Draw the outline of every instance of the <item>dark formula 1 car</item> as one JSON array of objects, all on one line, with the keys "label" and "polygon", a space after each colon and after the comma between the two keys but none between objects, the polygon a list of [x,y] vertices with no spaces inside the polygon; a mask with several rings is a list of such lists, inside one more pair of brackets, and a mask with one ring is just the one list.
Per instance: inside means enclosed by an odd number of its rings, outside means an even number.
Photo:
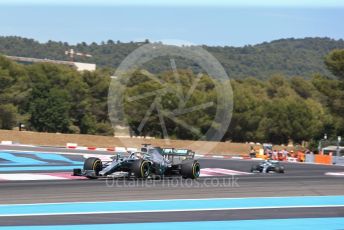
[{"label": "dark formula 1 car", "polygon": [[267,160],[251,167],[251,172],[257,172],[266,173],[273,172],[280,173],[284,173],[285,169],[284,170],[284,166],[280,165],[279,161]]},{"label": "dark formula 1 car", "polygon": [[112,161],[101,161],[99,158],[91,157],[85,160],[83,169],[73,169],[73,175],[78,176],[84,176],[91,179],[111,177],[144,178],[178,175],[187,178],[195,179],[199,177],[200,173],[200,165],[198,161],[194,159],[195,153],[190,150],[182,149],[178,150],[174,149],[163,149],[159,147],[153,147],[145,143],[139,152],[128,152],[128,156],[123,156],[120,153],[112,157]]}]

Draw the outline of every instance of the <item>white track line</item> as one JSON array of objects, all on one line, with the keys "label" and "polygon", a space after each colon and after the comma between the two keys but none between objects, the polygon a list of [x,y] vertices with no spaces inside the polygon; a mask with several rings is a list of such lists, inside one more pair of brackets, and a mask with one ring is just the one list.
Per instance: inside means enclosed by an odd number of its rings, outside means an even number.
[{"label": "white track line", "polygon": [[326,173],[325,174],[325,175],[334,176],[343,176],[344,178],[344,172],[328,172]]},{"label": "white track line", "polygon": [[244,210],[257,209],[261,210],[268,209],[276,209],[299,208],[310,208],[333,207],[344,207],[344,205],[293,205],[289,206],[269,206],[263,207],[259,206],[245,207],[223,208],[194,208],[182,209],[160,210],[144,210],[122,211],[97,211],[91,212],[93,211],[87,212],[77,211],[73,212],[47,213],[39,213],[17,214],[0,214],[0,217],[9,217],[30,216],[36,216],[69,215],[74,215],[97,214],[110,214],[131,213],[135,213],[168,212],[186,212],[209,211],[213,211],[236,210]]},{"label": "white track line", "polygon": [[66,178],[55,176],[42,174],[32,173],[19,173],[15,174],[0,174],[0,179],[4,180],[17,181],[28,181],[45,180],[63,180]]},{"label": "white track line", "polygon": [[205,173],[210,172],[219,173],[217,174],[232,175],[251,175],[252,173],[245,172],[233,170],[226,169],[220,168],[205,168],[203,169],[202,169]]},{"label": "white track line", "polygon": [[[72,176],[70,175],[73,173],[65,172],[47,172],[43,173],[16,173],[4,174],[0,174],[0,181],[25,181],[46,180],[75,180],[84,179],[84,177]],[[225,169],[217,168],[203,168],[205,169],[201,169],[200,177],[216,177],[228,175],[244,175],[253,174],[251,173],[244,172],[238,171]]]}]

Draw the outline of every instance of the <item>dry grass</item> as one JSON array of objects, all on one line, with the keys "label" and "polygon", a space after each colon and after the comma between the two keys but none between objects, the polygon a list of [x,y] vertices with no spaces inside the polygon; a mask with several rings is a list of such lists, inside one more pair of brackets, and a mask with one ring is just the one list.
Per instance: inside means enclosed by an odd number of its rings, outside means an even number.
[{"label": "dry grass", "polygon": [[[6,130],[0,130],[0,141],[11,141],[23,144],[27,144],[47,146],[64,146],[68,143],[76,143],[80,146],[95,147],[101,147],[108,148],[117,146],[120,147],[138,147],[144,143],[149,143],[156,146],[182,148],[190,148],[199,153],[206,154],[213,154],[230,155],[247,154],[249,150],[249,144],[222,142],[193,141],[171,140],[168,142],[162,139],[152,139],[130,138],[122,138],[101,136],[72,134],[63,134],[47,133],[10,131]],[[211,150],[207,150],[206,146],[212,146]]]}]

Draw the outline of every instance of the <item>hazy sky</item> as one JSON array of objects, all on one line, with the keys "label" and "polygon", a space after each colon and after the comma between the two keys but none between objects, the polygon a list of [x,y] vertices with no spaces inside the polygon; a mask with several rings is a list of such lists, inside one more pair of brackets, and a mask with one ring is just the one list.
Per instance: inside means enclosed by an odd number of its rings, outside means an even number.
[{"label": "hazy sky", "polygon": [[139,41],[147,38],[153,41],[169,39],[181,40],[196,44],[221,45],[239,46],[264,42],[282,38],[294,37],[298,38],[307,37],[329,37],[337,39],[344,38],[343,24],[344,20],[344,1],[332,0],[293,0],[283,1],[269,0],[261,1],[255,0],[237,1],[207,0],[164,0],[147,0],[143,1],[137,0],[126,1],[122,0],[113,1],[99,0],[95,1],[89,0],[61,0],[57,1],[41,0],[0,0],[0,36],[14,35],[27,37],[42,41],[52,40],[65,41],[70,43],[114,40],[129,41]]}]

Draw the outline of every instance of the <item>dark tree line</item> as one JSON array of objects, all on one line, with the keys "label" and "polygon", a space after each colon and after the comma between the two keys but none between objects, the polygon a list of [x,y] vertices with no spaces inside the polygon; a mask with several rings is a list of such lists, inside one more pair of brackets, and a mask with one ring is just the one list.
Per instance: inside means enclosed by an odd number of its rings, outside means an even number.
[{"label": "dark tree line", "polygon": [[[337,78],[329,77],[319,74],[314,74],[309,80],[298,76],[287,78],[281,74],[272,75],[265,80],[261,80],[251,77],[243,79],[231,80],[234,104],[232,121],[223,139],[239,142],[250,141],[281,143],[286,143],[290,140],[297,142],[320,139],[326,132],[329,136],[344,135],[344,50],[335,50],[326,57],[324,62],[328,68]],[[78,72],[68,66],[48,64],[38,64],[26,65],[18,64],[0,56],[0,129],[11,129],[17,126],[20,122],[26,124],[29,129],[45,132],[55,132],[112,135],[113,131],[108,116],[107,100],[109,84],[113,70],[102,68],[94,72]],[[170,138],[185,139],[198,139],[197,132],[203,134],[210,128],[220,128],[212,123],[216,110],[218,96],[215,85],[220,83],[205,74],[198,82],[197,86],[186,102],[186,108],[212,102],[211,106],[207,106],[199,110],[184,112],[178,120],[166,119],[165,126]],[[180,99],[176,93],[180,89],[185,96],[196,78],[192,70],[178,70],[181,84],[176,82],[172,72],[167,71],[156,74],[141,70],[134,73],[127,84],[124,93],[127,98],[159,90],[162,86],[151,79],[152,75],[166,83],[170,90],[160,98],[159,103],[162,109],[172,111],[179,105]],[[141,100],[124,100],[124,115],[132,130],[139,135],[164,136],[156,109],[146,122],[144,128],[138,129],[155,97],[147,97]],[[190,130],[185,124],[191,125],[196,130]],[[222,85],[230,82],[221,82]]]},{"label": "dark tree line", "polygon": [[11,61],[3,57],[0,57],[0,128],[6,129],[10,129],[16,126],[20,123],[26,124],[29,129],[45,132],[56,132],[94,134],[112,135],[113,132],[107,116],[107,94],[110,78],[104,76],[110,76],[106,70],[80,73],[69,67],[61,65],[45,64],[22,65]]},{"label": "dark tree line", "polygon": [[[288,38],[251,46],[238,47],[222,46],[213,47],[211,46],[201,46],[215,56],[223,66],[232,79],[240,79],[251,77],[262,79],[266,79],[275,74],[281,74],[286,77],[299,76],[310,79],[314,73],[331,76],[323,61],[323,57],[333,49],[344,49],[344,41],[325,38],[310,38],[298,39]],[[45,43],[40,43],[32,39],[17,37],[0,37],[0,53],[7,55],[65,60],[70,60],[63,52],[72,48],[80,52],[92,54],[93,58],[80,57],[76,57],[76,61],[96,63],[99,67],[109,67],[116,68],[129,53],[150,41],[125,43],[118,41],[109,40],[106,42],[88,44],[84,42],[75,45],[71,45],[65,42],[61,42],[49,41]],[[153,73],[158,73],[169,70],[170,64],[168,58],[160,58],[146,64],[144,68]],[[183,60],[176,58],[176,63],[179,68],[186,69],[191,66],[195,72],[199,67],[190,60]]]}]

